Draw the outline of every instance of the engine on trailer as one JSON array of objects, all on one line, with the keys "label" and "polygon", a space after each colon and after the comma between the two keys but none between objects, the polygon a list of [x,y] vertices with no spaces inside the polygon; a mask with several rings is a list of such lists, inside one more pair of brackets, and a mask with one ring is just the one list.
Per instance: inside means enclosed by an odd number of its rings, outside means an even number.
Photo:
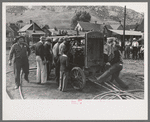
[{"label": "engine on trailer", "polygon": [[70,60],[68,61],[75,66],[76,64],[76,66],[80,66],[80,67],[84,66],[84,45],[83,44],[78,42],[78,41],[75,42],[71,44],[71,49],[68,56]]}]

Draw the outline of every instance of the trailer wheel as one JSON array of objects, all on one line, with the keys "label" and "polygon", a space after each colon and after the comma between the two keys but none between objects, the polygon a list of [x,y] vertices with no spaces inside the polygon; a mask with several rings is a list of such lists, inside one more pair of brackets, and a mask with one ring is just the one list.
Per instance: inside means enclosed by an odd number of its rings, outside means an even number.
[{"label": "trailer wheel", "polygon": [[71,85],[72,85],[74,89],[78,90],[82,90],[84,87],[86,83],[86,79],[84,73],[80,67],[74,67],[71,71]]}]

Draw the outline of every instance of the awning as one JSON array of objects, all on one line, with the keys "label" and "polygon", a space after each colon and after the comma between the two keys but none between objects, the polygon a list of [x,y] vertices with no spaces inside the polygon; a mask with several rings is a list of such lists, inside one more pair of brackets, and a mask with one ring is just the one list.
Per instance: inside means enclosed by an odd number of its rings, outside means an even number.
[{"label": "awning", "polygon": [[[142,33],[138,31],[135,31],[125,30],[125,35],[138,36],[142,36]],[[110,31],[116,34],[123,35],[123,30],[115,30],[109,29]]]}]

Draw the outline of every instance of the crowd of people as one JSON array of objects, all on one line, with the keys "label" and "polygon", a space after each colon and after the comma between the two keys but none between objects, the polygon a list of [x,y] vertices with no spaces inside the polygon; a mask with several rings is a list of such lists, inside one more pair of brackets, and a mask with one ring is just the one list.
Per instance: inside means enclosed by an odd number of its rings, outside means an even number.
[{"label": "crowd of people", "polygon": [[[52,40],[51,38],[42,36],[41,38],[40,36],[40,41],[35,44],[34,46],[36,58],[37,69],[36,80],[37,84],[42,84],[47,82],[50,78],[51,69],[55,66],[55,80],[58,86],[58,89],[61,91],[66,91],[68,74],[68,58],[66,54],[66,53],[69,48],[68,49],[69,39],[67,38],[61,38],[57,39],[56,43],[53,46]],[[11,65],[13,56],[14,54],[14,62],[13,62],[15,78],[15,89],[18,89],[20,85],[20,76],[21,68],[24,74],[25,74],[24,77],[27,82],[29,82],[28,76],[29,72],[29,63],[28,58],[31,52],[31,51],[28,44],[26,43],[25,42],[25,38],[22,36],[20,36],[15,39],[15,43],[12,46],[9,55],[9,65]]]},{"label": "crowd of people", "polygon": [[[129,40],[125,40],[125,50],[124,57],[128,59],[132,58],[134,60],[140,59],[144,59],[144,44],[142,44],[140,45],[138,41],[138,39],[134,38],[133,37],[133,41]],[[132,54],[132,57],[130,57],[130,54]]]},{"label": "crowd of people", "polygon": [[[135,60],[140,59],[144,59],[144,44],[141,43],[141,41],[140,43],[138,39],[134,38],[132,39],[134,40],[129,39],[125,39],[125,42],[123,47],[121,42],[121,40],[120,42],[117,38],[115,39],[108,39],[106,43],[105,41],[105,45],[107,45],[109,49],[110,46],[109,45],[113,43],[117,43],[121,46],[120,50],[123,55],[124,59],[131,59]],[[105,49],[104,52],[105,54]],[[109,56],[109,51],[108,54]]]},{"label": "crowd of people", "polygon": [[[37,72],[36,76],[36,80],[37,84],[41,84],[46,83],[49,79],[50,81],[50,74],[53,67],[55,67],[55,80],[57,84],[60,91],[66,91],[68,80],[68,73],[69,65],[67,52],[69,52],[69,49],[70,39],[66,37],[58,38],[56,40],[52,40],[52,38],[48,37],[41,36],[39,42],[37,42],[34,46],[34,50],[36,57]],[[119,74],[122,69],[123,65],[123,59],[120,49],[121,46],[117,40],[108,40],[110,41],[104,43],[104,62],[110,66],[110,68],[104,72],[101,76],[97,78],[97,81],[101,82],[105,81],[108,76],[112,75],[112,77],[111,81],[116,80],[116,82],[122,87],[127,89],[127,85],[119,78]],[[15,43],[12,46],[9,55],[9,65],[11,65],[13,56],[14,54],[14,63],[13,61],[15,80],[15,85],[16,83],[15,89],[18,89],[20,85],[20,76],[21,68],[24,74],[24,78],[28,83],[29,81],[28,77],[29,73],[29,63],[28,58],[31,52],[31,50],[30,50],[32,47],[29,48],[29,44],[25,43],[25,38],[22,36],[20,36],[15,39]],[[130,59],[130,55],[131,51],[133,53],[132,57],[133,59],[137,59],[139,44],[136,38],[133,38],[133,41],[127,40],[125,42],[125,50],[124,57]],[[143,57],[144,55],[144,46],[143,44],[140,48],[140,56]]]}]

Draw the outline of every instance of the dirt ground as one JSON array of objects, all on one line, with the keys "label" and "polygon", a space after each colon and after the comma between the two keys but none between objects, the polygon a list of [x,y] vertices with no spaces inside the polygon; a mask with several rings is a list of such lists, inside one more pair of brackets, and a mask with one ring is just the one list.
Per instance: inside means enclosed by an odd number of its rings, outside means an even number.
[{"label": "dirt ground", "polygon": [[[32,70],[29,75],[29,77],[30,83],[27,83],[23,78],[22,88],[22,92],[24,96],[25,99],[91,99],[97,95],[102,93],[108,91],[108,90],[89,81],[86,82],[86,86],[85,87],[82,91],[78,91],[72,88],[73,87],[69,84],[68,83],[67,92],[62,92],[57,89],[57,86],[54,80],[54,70],[52,70],[51,76],[51,80],[46,83],[47,84],[40,85],[36,84],[36,70]],[[124,60],[124,65],[123,69],[120,74],[120,78],[125,82],[127,83],[129,87],[127,90],[141,89],[144,90],[144,60],[135,60],[129,59],[131,60]],[[6,74],[6,89],[8,94],[11,99],[21,99],[20,95],[18,90],[14,89],[15,84],[14,81],[14,76],[13,72],[11,72]],[[29,60],[30,67],[34,67],[36,66],[35,55],[33,54],[30,55]],[[12,71],[13,70],[13,66],[9,66],[8,63],[9,62],[6,62],[6,72]],[[139,97],[144,98],[144,93],[142,92],[136,93]],[[9,52],[7,49],[6,54],[6,61],[7,61]],[[119,87],[117,83],[114,80],[114,84]]]}]

